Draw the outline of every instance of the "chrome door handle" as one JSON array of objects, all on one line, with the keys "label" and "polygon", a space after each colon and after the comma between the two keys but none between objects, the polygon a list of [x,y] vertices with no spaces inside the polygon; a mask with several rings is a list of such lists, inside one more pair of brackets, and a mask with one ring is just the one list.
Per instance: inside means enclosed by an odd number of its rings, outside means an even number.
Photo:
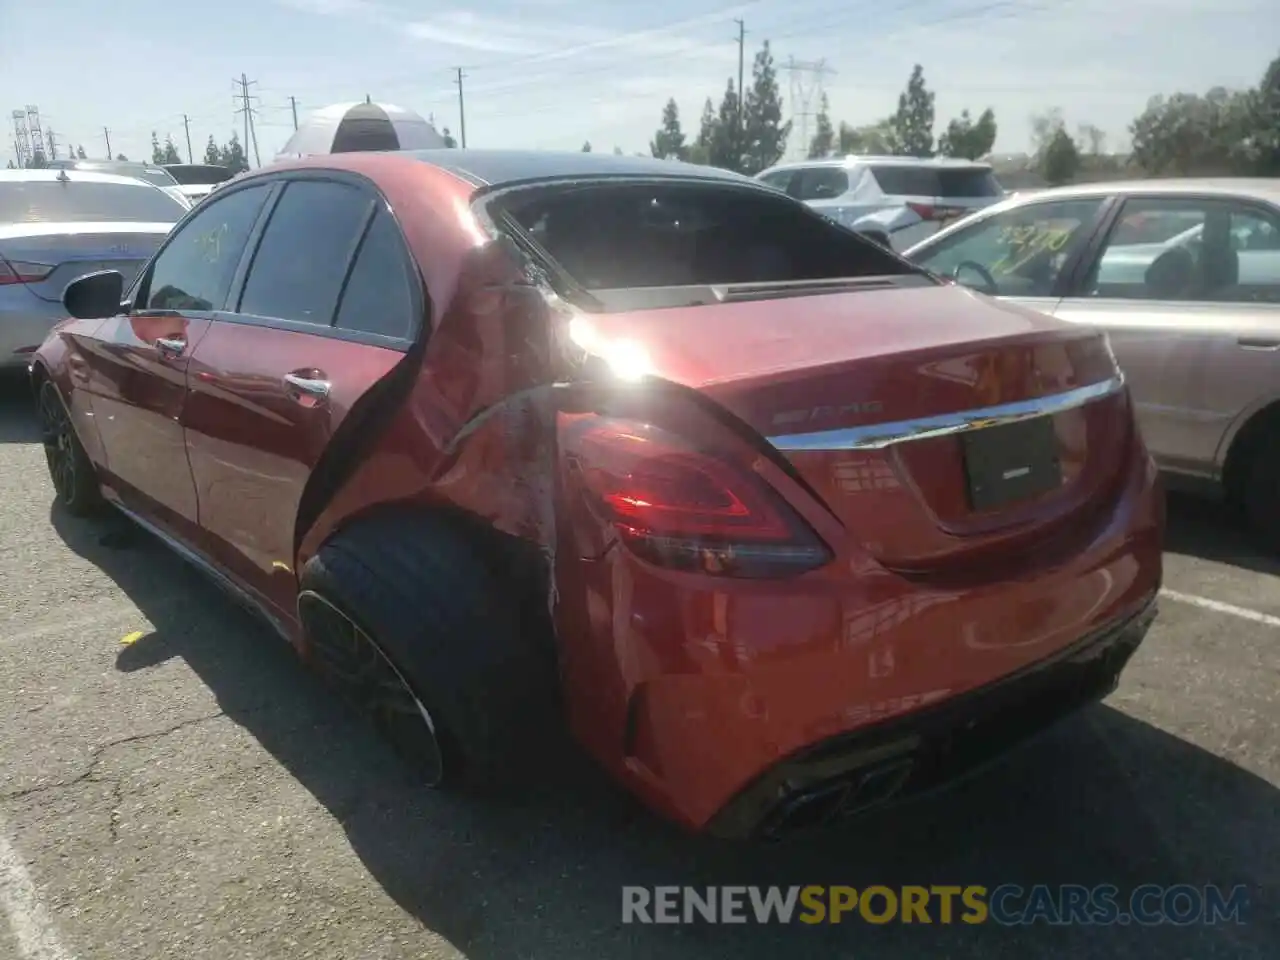
[{"label": "chrome door handle", "polygon": [[184,339],[162,338],[157,338],[154,342],[159,351],[167,356],[176,357],[182,355],[185,350],[187,344]]},{"label": "chrome door handle", "polygon": [[326,380],[303,377],[292,373],[283,376],[286,384],[298,392],[317,398],[327,398],[330,392],[331,384]]}]

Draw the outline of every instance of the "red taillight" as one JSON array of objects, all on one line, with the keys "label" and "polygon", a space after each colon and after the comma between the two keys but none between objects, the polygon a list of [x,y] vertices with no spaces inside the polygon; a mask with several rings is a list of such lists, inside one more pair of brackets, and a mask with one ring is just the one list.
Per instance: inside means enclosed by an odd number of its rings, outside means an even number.
[{"label": "red taillight", "polygon": [[0,258],[0,285],[8,285],[34,283],[43,280],[53,270],[53,266],[45,264],[19,261],[10,261]]},{"label": "red taillight", "polygon": [[908,201],[905,206],[925,221],[936,221],[942,223],[957,218],[966,212],[963,207],[937,206]]},{"label": "red taillight", "polygon": [[577,474],[597,514],[612,525],[621,539],[641,557],[658,565],[727,576],[772,577],[791,575],[820,566],[831,558],[828,549],[776,492],[755,474],[648,425],[624,420],[592,418],[579,424],[567,446],[568,467]]},{"label": "red taillight", "polygon": [[932,220],[934,216],[934,209],[931,205],[909,202],[906,205],[910,210],[923,220],[928,221]]}]

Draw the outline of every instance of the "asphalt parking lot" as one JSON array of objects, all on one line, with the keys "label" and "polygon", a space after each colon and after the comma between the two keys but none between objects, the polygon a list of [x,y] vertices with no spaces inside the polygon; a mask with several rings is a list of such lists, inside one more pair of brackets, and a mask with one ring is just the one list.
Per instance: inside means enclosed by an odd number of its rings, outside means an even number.
[{"label": "asphalt parking lot", "polygon": [[[19,386],[0,383],[0,915],[0,958],[67,960],[322,958],[370,960],[463,956],[474,960],[757,957],[904,958],[1274,958],[1280,935],[1280,564],[1259,557],[1217,509],[1174,498],[1162,614],[1117,693],[1009,760],[949,793],[863,821],[839,835],[766,847],[728,847],[690,839],[656,822],[589,773],[531,790],[516,803],[469,805],[413,789],[393,759],[266,630],[148,537],[75,521],[51,508],[52,496],[30,407]],[[622,926],[619,917],[623,884],[756,884],[1215,884],[1251,888],[1244,925],[1067,927],[982,925]]]}]

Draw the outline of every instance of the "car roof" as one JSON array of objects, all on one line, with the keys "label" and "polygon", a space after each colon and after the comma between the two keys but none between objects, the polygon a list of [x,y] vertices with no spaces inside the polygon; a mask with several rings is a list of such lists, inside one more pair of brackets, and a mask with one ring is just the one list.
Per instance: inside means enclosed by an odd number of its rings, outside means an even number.
[{"label": "car roof", "polygon": [[897,155],[862,155],[852,154],[839,157],[818,158],[779,164],[762,171],[757,176],[776,171],[818,168],[850,168],[860,166],[902,166],[949,169],[991,170],[992,165],[987,162],[960,158],[940,157],[925,158]]},{"label": "car roof", "polygon": [[1136,194],[1165,196],[1200,195],[1247,196],[1280,204],[1280,178],[1172,178],[1168,179],[1146,179],[1084,183],[1058,187],[1036,188],[1018,192],[983,212],[996,212],[996,208],[1009,209],[1030,201],[1054,198],[1090,197],[1098,195],[1114,195],[1127,196]]},{"label": "car roof", "polygon": [[160,190],[155,185],[131,176],[93,170],[69,169],[8,169],[0,170],[0,182],[43,182],[63,180],[81,183],[105,183]]},{"label": "car roof", "polygon": [[441,148],[404,152],[405,156],[445,169],[478,187],[493,187],[534,180],[619,176],[695,178],[751,184],[752,178],[719,168],[649,157],[590,152]]}]

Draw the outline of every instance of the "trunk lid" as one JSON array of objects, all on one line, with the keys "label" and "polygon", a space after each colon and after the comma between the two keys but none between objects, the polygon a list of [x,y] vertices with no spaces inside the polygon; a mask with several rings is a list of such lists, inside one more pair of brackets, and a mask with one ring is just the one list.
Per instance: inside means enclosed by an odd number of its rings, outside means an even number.
[{"label": "trunk lid", "polygon": [[[1118,372],[1103,334],[953,286],[910,289],[884,289],[583,317],[596,341],[640,346],[653,373],[703,392],[762,434],[784,455],[842,523],[852,541],[887,566],[903,569],[929,568],[999,548],[1048,538],[1088,510],[1118,475],[1131,425],[1126,392],[1116,388]],[[1015,424],[957,433],[939,429],[966,415],[1019,403],[1027,414],[1042,407],[1034,402],[1065,395],[1064,409]],[[1044,486],[1025,488],[1034,477],[1018,473],[1035,458],[1037,443],[1056,461]],[[885,445],[885,431],[913,429],[936,434]],[[992,486],[1010,485],[1004,496],[992,497]]]},{"label": "trunk lid", "polygon": [[174,224],[168,223],[124,222],[87,222],[83,223],[23,223],[0,226],[0,257],[19,267],[18,274],[36,272],[45,274],[25,284],[37,297],[52,302],[60,302],[66,286],[78,277],[101,270],[118,270],[124,277],[126,288],[164,240]]}]

